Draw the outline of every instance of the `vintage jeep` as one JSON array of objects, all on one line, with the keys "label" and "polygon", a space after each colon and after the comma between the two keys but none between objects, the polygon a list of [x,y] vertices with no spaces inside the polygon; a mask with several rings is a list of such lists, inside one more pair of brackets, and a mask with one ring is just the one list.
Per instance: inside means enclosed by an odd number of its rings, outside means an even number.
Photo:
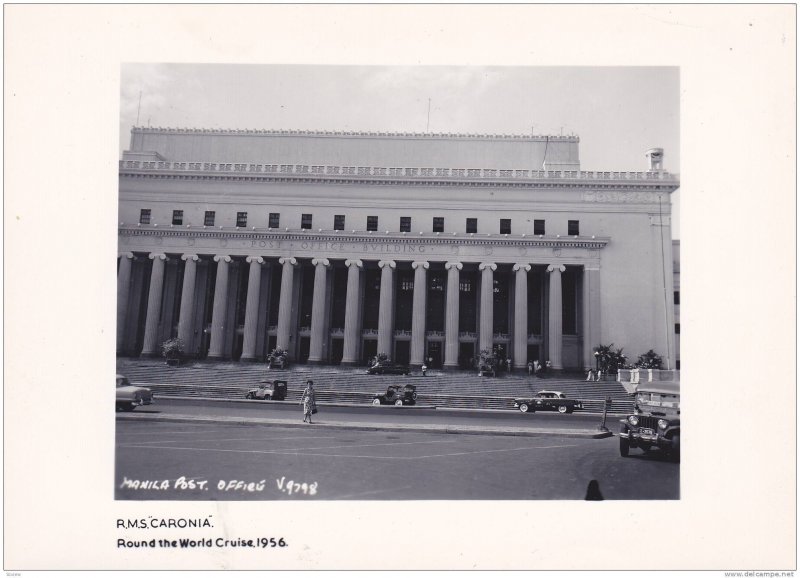
[{"label": "vintage jeep", "polygon": [[281,401],[285,400],[288,388],[286,381],[282,380],[262,380],[258,388],[250,389],[245,396],[247,399],[270,400]]},{"label": "vintage jeep", "polygon": [[646,452],[657,447],[668,456],[677,461],[680,455],[680,399],[679,382],[655,382],[641,384],[636,387],[634,413],[621,421],[619,440],[620,456],[628,457],[630,448],[640,448]]},{"label": "vintage jeep", "polygon": [[417,399],[416,386],[410,385],[401,386],[397,385],[393,385],[388,387],[385,394],[378,393],[373,396],[372,405],[394,405],[398,406],[407,405],[414,405]]}]

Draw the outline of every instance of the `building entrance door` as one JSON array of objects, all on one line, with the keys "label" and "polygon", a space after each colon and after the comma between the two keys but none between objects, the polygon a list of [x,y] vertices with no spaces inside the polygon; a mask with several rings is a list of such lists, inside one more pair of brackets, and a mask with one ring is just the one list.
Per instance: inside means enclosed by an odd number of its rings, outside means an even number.
[{"label": "building entrance door", "polygon": [[364,364],[368,365],[371,360],[377,355],[377,340],[365,340],[363,343],[363,358]]},{"label": "building entrance door", "polygon": [[438,341],[432,341],[428,343],[428,347],[427,356],[429,363],[428,362],[429,367],[434,368],[442,368],[442,343]]},{"label": "building entrance door", "polygon": [[299,362],[303,363],[307,362],[310,354],[310,337],[301,337],[299,344],[299,354],[298,358]]},{"label": "building entrance door", "polygon": [[469,369],[474,367],[474,362],[473,358],[475,354],[474,351],[474,343],[459,343],[459,367],[462,369]]},{"label": "building entrance door", "polygon": [[331,349],[330,362],[336,365],[340,364],[343,356],[343,339],[331,339]]},{"label": "building entrance door", "polygon": [[397,341],[395,344],[395,354],[394,361],[399,364],[408,365],[410,360],[410,341]]}]

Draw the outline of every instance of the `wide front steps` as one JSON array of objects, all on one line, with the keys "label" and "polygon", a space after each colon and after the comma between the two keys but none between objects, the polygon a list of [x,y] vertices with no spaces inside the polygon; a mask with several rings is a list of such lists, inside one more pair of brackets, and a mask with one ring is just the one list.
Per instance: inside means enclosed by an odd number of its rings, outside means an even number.
[{"label": "wide front steps", "polygon": [[157,395],[230,399],[243,399],[248,390],[257,386],[261,380],[286,379],[289,389],[286,402],[298,402],[307,379],[314,380],[318,402],[326,403],[370,404],[374,394],[385,392],[387,386],[410,384],[417,386],[418,405],[470,409],[513,409],[513,398],[528,397],[543,389],[561,391],[570,398],[581,400],[586,411],[602,411],[606,396],[612,399],[611,412],[628,412],[632,407],[632,400],[619,383],[611,381],[603,382],[589,382],[569,376],[545,378],[530,378],[525,371],[507,374],[494,378],[481,377],[472,371],[430,372],[424,377],[419,373],[407,376],[376,376],[366,374],[364,368],[342,368],[326,366],[294,366],[286,370],[269,370],[261,363],[201,362],[172,367],[159,360],[127,359],[119,358],[116,371],[126,376],[133,382],[151,387]]}]

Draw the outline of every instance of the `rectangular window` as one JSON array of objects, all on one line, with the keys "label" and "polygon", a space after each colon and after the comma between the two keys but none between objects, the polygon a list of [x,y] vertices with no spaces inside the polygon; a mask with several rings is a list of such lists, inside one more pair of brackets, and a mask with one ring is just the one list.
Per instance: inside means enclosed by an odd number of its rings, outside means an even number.
[{"label": "rectangular window", "polygon": [[139,223],[142,224],[150,224],[151,214],[151,209],[141,209]]},{"label": "rectangular window", "polygon": [[312,227],[312,214],[302,214],[301,221],[301,228],[304,229],[311,229]]},{"label": "rectangular window", "polygon": [[500,234],[510,234],[511,232],[511,219],[500,219]]},{"label": "rectangular window", "polygon": [[575,236],[580,236],[579,229],[579,220],[568,220],[568,235]]},{"label": "rectangular window", "polygon": [[400,232],[410,232],[411,230],[411,217],[400,217]]},{"label": "rectangular window", "polygon": [[183,210],[173,210],[172,223],[174,225],[182,225],[183,223]]},{"label": "rectangular window", "polygon": [[378,216],[368,216],[367,219],[367,231],[377,231],[378,229]]},{"label": "rectangular window", "polygon": [[534,220],[534,234],[539,235],[544,235],[545,233],[545,220]]},{"label": "rectangular window", "polygon": [[246,227],[247,225],[247,212],[237,212],[236,225],[238,227]]},{"label": "rectangular window", "polygon": [[674,305],[679,305],[680,303],[680,292],[678,291],[674,291]]},{"label": "rectangular window", "polygon": [[433,232],[444,232],[444,217],[433,217]]},{"label": "rectangular window", "polygon": [[215,222],[215,211],[205,211],[204,224],[206,226],[214,226]]},{"label": "rectangular window", "polygon": [[280,226],[280,213],[269,213],[269,220],[268,227],[273,228],[279,228]]},{"label": "rectangular window", "polygon": [[680,323],[676,323],[675,326],[675,334],[680,334]]},{"label": "rectangular window", "polygon": [[334,218],[334,224],[333,226],[334,230],[344,230],[345,226],[345,215],[335,215]]},{"label": "rectangular window", "polygon": [[478,219],[476,218],[467,218],[466,221],[466,233],[477,233],[477,225]]}]

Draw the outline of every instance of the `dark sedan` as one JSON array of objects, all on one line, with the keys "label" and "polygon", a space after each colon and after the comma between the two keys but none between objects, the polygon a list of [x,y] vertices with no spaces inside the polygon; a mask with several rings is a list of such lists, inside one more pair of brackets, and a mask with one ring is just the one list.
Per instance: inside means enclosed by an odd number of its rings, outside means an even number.
[{"label": "dark sedan", "polygon": [[366,373],[374,375],[410,375],[410,369],[408,365],[394,364],[378,364],[367,369]]},{"label": "dark sedan", "polygon": [[572,413],[577,409],[582,409],[583,407],[580,401],[569,399],[561,392],[544,390],[537,393],[535,396],[527,398],[516,398],[514,401],[514,407],[519,409],[522,413],[540,411],[557,411],[560,413]]}]

